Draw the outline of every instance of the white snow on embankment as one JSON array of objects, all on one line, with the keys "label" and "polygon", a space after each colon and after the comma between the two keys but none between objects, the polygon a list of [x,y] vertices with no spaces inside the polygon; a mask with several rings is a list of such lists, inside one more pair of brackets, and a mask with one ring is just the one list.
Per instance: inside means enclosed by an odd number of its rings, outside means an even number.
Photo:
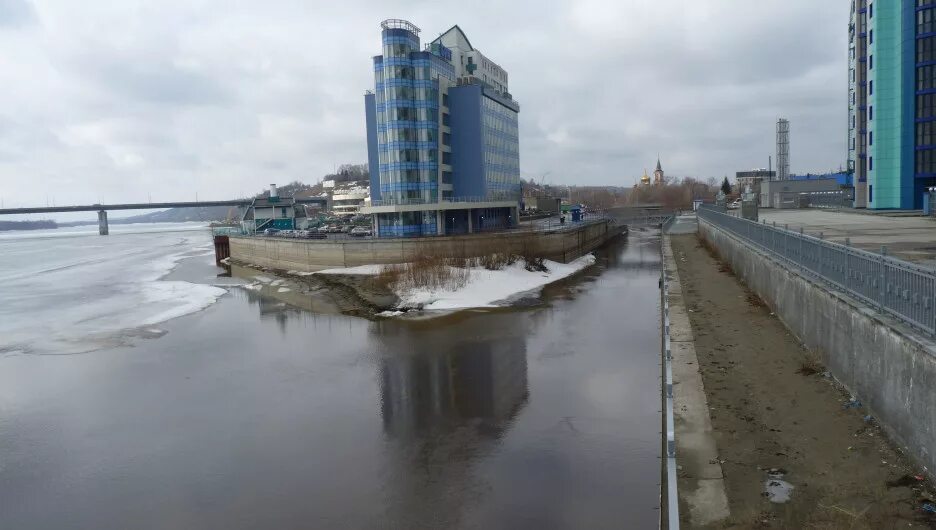
[{"label": "white snow on embankment", "polygon": [[[488,270],[481,267],[472,267],[467,284],[459,288],[430,290],[426,288],[406,289],[398,289],[396,294],[401,299],[397,309],[450,310],[476,308],[497,307],[526,294],[538,294],[544,286],[572,275],[595,263],[595,256],[588,254],[567,264],[547,260],[543,261],[548,272],[532,271],[527,270],[522,260],[498,270]],[[320,271],[314,274],[348,274],[375,275],[381,273],[382,265],[365,265],[364,266]],[[380,316],[397,316],[404,313],[397,311],[382,312]]]},{"label": "white snow on embankment", "polygon": [[545,260],[544,264],[549,272],[528,271],[521,261],[497,270],[489,270],[482,268],[472,268],[468,283],[463,287],[451,290],[431,290],[420,288],[397,294],[401,299],[400,308],[421,307],[425,310],[446,310],[489,307],[496,307],[523,294],[534,292],[538,294],[544,286],[572,275],[595,263],[595,257],[590,254],[566,264]]}]

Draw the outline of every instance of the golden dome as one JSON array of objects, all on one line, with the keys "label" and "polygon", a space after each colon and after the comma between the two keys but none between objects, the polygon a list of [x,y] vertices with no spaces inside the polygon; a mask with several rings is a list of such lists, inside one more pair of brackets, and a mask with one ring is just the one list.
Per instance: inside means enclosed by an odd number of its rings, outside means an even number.
[{"label": "golden dome", "polygon": [[651,179],[650,178],[647,174],[645,169],[643,176],[640,178],[642,184],[648,185],[649,184]]}]

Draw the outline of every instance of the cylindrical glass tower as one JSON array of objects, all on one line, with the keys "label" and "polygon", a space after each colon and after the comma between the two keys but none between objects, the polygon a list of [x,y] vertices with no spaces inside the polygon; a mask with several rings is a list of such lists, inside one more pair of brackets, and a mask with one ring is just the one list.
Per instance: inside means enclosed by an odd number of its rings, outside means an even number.
[{"label": "cylindrical glass tower", "polygon": [[419,28],[405,20],[391,19],[381,23],[383,56],[375,58],[375,86],[378,131],[380,196],[383,202],[397,204],[417,204],[438,202],[438,81],[432,79],[430,61],[420,53]]}]

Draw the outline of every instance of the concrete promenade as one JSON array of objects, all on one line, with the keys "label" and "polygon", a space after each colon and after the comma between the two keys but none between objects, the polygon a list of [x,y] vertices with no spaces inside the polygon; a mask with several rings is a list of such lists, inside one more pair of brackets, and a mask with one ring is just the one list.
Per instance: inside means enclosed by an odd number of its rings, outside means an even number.
[{"label": "concrete promenade", "polygon": [[[663,236],[663,265],[669,287],[668,293],[673,379],[673,401],[677,462],[680,468],[678,483],[681,522],[691,528],[714,524],[728,517],[729,511],[723,476],[704,386],[695,349],[695,340],[690,322],[676,261],[671,247],[670,236]],[[680,217],[674,227],[680,227],[679,233],[685,233],[684,229],[693,227],[692,219]]]},{"label": "concrete promenade", "polygon": [[843,244],[846,238],[850,238],[852,246],[878,253],[882,245],[886,245],[888,253],[905,260],[926,265],[936,266],[936,218],[920,217],[888,217],[876,215],[869,215],[832,210],[806,209],[785,209],[781,210],[761,209],[759,213],[760,220],[780,226],[787,224],[792,231],[801,228],[811,235],[818,235],[821,231],[826,239]]}]

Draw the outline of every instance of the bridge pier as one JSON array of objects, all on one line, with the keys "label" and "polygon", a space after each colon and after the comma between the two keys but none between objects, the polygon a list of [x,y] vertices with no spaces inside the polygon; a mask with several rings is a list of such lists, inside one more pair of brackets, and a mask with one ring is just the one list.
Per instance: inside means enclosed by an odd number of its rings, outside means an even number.
[{"label": "bridge pier", "polygon": [[98,210],[99,235],[109,235],[109,230],[106,210]]}]

